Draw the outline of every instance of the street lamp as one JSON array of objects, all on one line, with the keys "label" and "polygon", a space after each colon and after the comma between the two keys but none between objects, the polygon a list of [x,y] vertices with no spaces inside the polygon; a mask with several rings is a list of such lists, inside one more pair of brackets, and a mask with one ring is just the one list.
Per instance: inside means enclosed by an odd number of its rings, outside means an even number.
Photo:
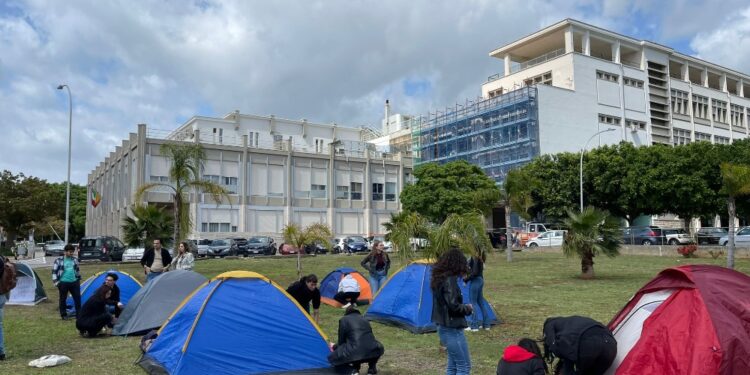
[{"label": "street lamp", "polygon": [[583,210],[583,156],[586,148],[591,140],[598,135],[606,132],[615,131],[615,128],[609,128],[598,132],[592,135],[587,141],[584,146],[581,150],[580,157],[580,171],[579,169],[580,175],[580,212],[584,211]]},{"label": "street lamp", "polygon": [[71,164],[72,142],[72,95],[69,86],[66,84],[62,84],[57,87],[58,91],[66,88],[68,93],[69,99],[69,128],[68,151],[67,179],[66,196],[65,224],[65,235],[64,240],[66,245],[68,244],[69,236],[69,226],[70,204],[70,184]]}]

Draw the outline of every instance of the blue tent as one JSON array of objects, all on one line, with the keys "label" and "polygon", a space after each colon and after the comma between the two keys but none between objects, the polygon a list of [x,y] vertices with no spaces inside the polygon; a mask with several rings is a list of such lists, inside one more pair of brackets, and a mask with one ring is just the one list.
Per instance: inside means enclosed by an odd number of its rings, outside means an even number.
[{"label": "blue tent", "polygon": [[352,268],[344,267],[336,269],[323,278],[319,286],[319,290],[321,295],[321,301],[334,307],[341,307],[342,305],[337,301],[334,298],[338,291],[338,287],[341,280],[345,274],[351,274],[357,281],[360,286],[360,295],[357,301],[357,305],[364,304],[368,304],[372,299],[372,293],[368,279],[356,270]]},{"label": "blue tent", "polygon": [[[120,290],[120,302],[124,305],[126,305],[132,296],[136,294],[142,285],[136,278],[129,274],[121,271],[112,269],[100,272],[90,277],[81,284],[81,304],[83,305],[96,291],[100,286],[104,284],[107,274],[112,273],[116,274],[118,277],[117,285]],[[74,303],[71,297],[66,300],[67,308],[69,314],[75,312],[75,308]]]},{"label": "blue tent", "polygon": [[[415,261],[395,272],[377,294],[365,315],[368,320],[396,326],[407,330],[413,333],[426,333],[436,331],[436,327],[431,320],[432,307],[433,303],[430,282],[432,264],[426,261]],[[498,324],[498,318],[488,302],[485,306],[492,314],[491,319],[492,324]],[[462,287],[462,291],[464,303],[468,303],[468,289],[463,282],[458,282]]]},{"label": "blue tent", "polygon": [[326,359],[330,351],[327,342],[327,338],[297,302],[280,287],[265,277],[253,272],[234,271],[221,274],[194,291],[175,310],[159,331],[159,335],[148,350],[138,362],[150,374],[294,374],[307,373],[323,374],[334,371]]}]

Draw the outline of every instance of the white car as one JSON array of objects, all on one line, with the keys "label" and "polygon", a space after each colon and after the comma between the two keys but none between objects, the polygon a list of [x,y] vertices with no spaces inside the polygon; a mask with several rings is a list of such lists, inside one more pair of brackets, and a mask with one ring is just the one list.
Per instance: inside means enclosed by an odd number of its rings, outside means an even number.
[{"label": "white car", "polygon": [[[735,233],[734,237],[735,245],[739,247],[746,247],[750,246],[750,227],[744,227]],[[727,246],[728,242],[728,235],[726,235],[721,237],[719,241],[719,245],[723,246]]]},{"label": "white car", "polygon": [[384,236],[372,236],[367,238],[368,242],[368,250],[372,250],[372,248],[374,241],[379,241],[383,243],[384,247],[384,251],[389,253],[393,251],[393,249],[391,241],[387,241]]},{"label": "white car", "polygon": [[122,260],[123,262],[132,261],[140,261],[140,260],[143,256],[143,254],[145,250],[144,248],[129,248],[124,251],[124,252],[122,256]]},{"label": "white car", "polygon": [[541,247],[562,246],[564,237],[566,231],[562,230],[553,230],[551,231],[547,231],[542,233],[538,236],[526,242],[526,247],[532,248],[533,247]]},{"label": "white car", "polygon": [[694,243],[693,238],[683,229],[663,229],[663,234],[665,235],[666,241],[669,245],[679,245],[690,244]]}]

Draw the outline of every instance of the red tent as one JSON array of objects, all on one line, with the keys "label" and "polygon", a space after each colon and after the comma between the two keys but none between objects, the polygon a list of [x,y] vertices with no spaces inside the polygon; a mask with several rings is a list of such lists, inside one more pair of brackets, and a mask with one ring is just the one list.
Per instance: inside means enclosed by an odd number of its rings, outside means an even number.
[{"label": "red tent", "polygon": [[714,374],[731,375],[750,374],[750,277],[742,273],[718,266],[702,265],[687,265],[664,270],[638,291],[635,295],[609,324],[618,342],[618,356],[607,373],[620,375],[661,374],[705,375]]}]

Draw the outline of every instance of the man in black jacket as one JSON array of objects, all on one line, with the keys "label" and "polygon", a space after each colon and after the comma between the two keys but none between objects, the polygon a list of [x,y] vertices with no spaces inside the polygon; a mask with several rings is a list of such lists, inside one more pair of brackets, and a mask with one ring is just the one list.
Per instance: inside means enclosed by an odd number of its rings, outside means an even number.
[{"label": "man in black jacket", "polygon": [[146,249],[139,263],[144,267],[144,271],[147,281],[157,277],[167,270],[172,260],[171,256],[167,250],[162,248],[161,239],[153,239],[153,248]]},{"label": "man in black jacket", "polygon": [[316,275],[312,274],[302,277],[300,280],[295,282],[289,286],[286,290],[299,304],[304,309],[310,314],[310,301],[313,305],[313,311],[312,316],[317,324],[319,321],[319,309],[321,301],[320,291],[317,287],[318,280]]},{"label": "man in black jacket", "polygon": [[384,349],[381,343],[376,340],[369,322],[361,316],[360,312],[353,306],[347,308],[344,316],[339,320],[338,341],[333,347],[333,352],[327,357],[330,363],[342,370],[351,370],[353,374],[358,374],[362,363],[368,362],[368,370],[367,374],[377,374],[376,366],[379,359],[384,353]]},{"label": "man in black jacket", "polygon": [[600,375],[605,373],[615,359],[617,352],[617,343],[611,332],[602,324],[590,318],[577,316],[561,317],[549,318],[545,321],[543,330],[544,340],[545,358],[551,362],[554,357],[559,357],[559,361],[557,367],[561,375]]}]

